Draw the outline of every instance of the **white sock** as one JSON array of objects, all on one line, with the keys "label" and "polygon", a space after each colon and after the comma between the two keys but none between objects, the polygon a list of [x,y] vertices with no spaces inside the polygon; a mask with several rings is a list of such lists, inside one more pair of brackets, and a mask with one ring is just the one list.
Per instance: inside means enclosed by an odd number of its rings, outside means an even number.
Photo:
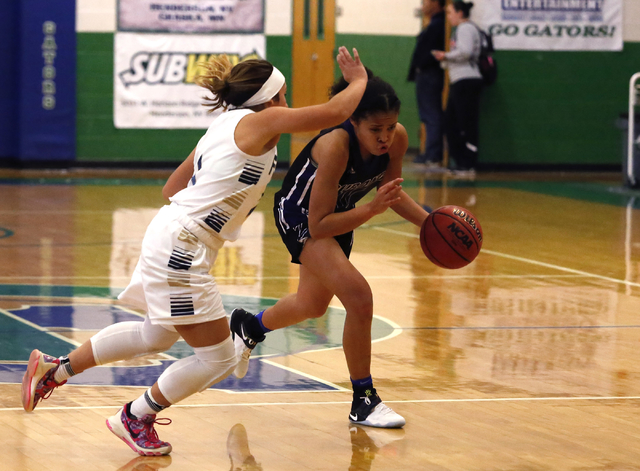
[{"label": "white sock", "polygon": [[75,375],[75,373],[71,367],[69,360],[67,356],[60,358],[61,364],[56,370],[54,374],[54,381],[59,384],[66,380]]},{"label": "white sock", "polygon": [[145,415],[154,415],[169,406],[163,406],[157,403],[157,402],[153,397],[150,388],[142,395],[137,399],[132,402],[130,409],[131,414],[138,418],[139,418]]}]

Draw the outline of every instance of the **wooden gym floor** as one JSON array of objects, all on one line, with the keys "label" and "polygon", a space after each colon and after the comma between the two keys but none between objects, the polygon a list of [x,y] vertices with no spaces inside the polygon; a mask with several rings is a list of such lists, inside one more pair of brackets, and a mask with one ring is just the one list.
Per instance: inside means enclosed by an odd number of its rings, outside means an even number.
[{"label": "wooden gym floor", "polygon": [[[159,190],[168,173],[122,171],[0,172],[0,440],[2,444],[2,470],[197,470],[404,470],[542,471],[547,470],[640,470],[640,193],[622,188],[618,175],[562,174],[485,174],[472,181],[421,173],[407,167],[405,190],[431,208],[453,203],[472,210],[484,227],[485,243],[479,258],[467,268],[449,272],[434,266],[421,254],[416,229],[389,210],[357,231],[352,260],[372,284],[375,302],[373,376],[383,400],[408,419],[404,430],[389,431],[349,426],[347,418],[351,396],[340,340],[344,312],[337,301],[323,319],[272,334],[253,359],[246,380],[228,380],[164,412],[174,423],[157,431],[174,446],[171,457],[140,458],[108,431],[104,419],[141,393],[167,365],[190,352],[182,341],[164,354],[86,372],[58,390],[31,415],[20,407],[19,383],[30,350],[37,347],[55,356],[66,353],[105,325],[141,316],[113,301],[133,271],[145,225],[163,203]],[[242,239],[223,250],[214,270],[228,310],[238,306],[257,309],[296,289],[297,275],[274,228],[270,202],[280,182],[275,181],[244,229]]]}]

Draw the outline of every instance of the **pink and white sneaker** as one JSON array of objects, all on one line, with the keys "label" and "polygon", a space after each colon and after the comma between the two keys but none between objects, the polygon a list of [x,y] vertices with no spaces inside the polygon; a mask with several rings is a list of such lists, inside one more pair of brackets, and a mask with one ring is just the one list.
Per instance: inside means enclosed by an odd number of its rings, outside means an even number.
[{"label": "pink and white sneaker", "polygon": [[113,433],[126,443],[132,450],[141,455],[151,456],[168,455],[172,450],[172,446],[167,442],[160,440],[154,428],[154,424],[167,425],[171,423],[171,419],[166,418],[156,419],[156,415],[145,415],[140,418],[137,418],[131,415],[130,410],[131,403],[128,403],[113,416],[107,419],[106,423],[111,432]]},{"label": "pink and white sneaker", "polygon": [[54,377],[55,372],[60,365],[60,360],[51,356],[45,354],[36,349],[31,352],[28,363],[27,370],[23,377],[21,391],[22,404],[25,411],[32,412],[40,401],[48,398],[54,389],[66,383],[66,381],[59,383],[55,382]]}]

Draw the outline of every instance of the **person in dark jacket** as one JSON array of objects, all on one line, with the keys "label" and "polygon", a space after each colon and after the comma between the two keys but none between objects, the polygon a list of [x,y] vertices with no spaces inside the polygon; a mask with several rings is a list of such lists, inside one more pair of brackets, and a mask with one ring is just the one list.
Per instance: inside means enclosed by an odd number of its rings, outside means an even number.
[{"label": "person in dark jacket", "polygon": [[445,45],[445,15],[444,10],[445,0],[423,0],[422,7],[423,14],[431,19],[428,26],[422,30],[417,39],[411,62],[408,79],[410,81],[415,81],[417,101],[420,120],[425,126],[427,135],[425,153],[416,157],[415,162],[431,165],[441,164],[443,157],[443,118],[442,96],[444,84],[444,72],[438,60],[433,57],[431,50],[443,50]]}]

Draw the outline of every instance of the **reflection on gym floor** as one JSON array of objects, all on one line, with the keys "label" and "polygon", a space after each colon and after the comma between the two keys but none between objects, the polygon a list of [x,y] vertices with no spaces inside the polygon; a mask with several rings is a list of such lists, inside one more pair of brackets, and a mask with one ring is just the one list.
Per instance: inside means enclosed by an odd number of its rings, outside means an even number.
[{"label": "reflection on gym floor", "polygon": [[[324,317],[273,334],[254,353],[246,379],[228,379],[166,411],[174,422],[160,432],[175,447],[170,457],[136,457],[107,431],[103,420],[149,385],[164,367],[192,352],[183,341],[164,353],[94,369],[75,377],[30,415],[20,407],[19,385],[30,350],[40,345],[48,354],[63,355],[106,325],[123,320],[142,320],[144,315],[114,300],[132,275],[146,226],[162,203],[160,178],[114,179],[105,172],[97,179],[14,174],[0,181],[0,426],[6,469],[68,469],[68,464],[85,469],[148,470],[152,469],[275,470],[523,470],[627,471],[640,469],[640,410],[640,368],[636,360],[640,335],[640,225],[638,195],[601,175],[480,175],[474,180],[454,180],[445,175],[406,175],[403,188],[419,203],[431,208],[452,204],[468,207],[482,223],[485,241],[482,252],[469,267],[448,271],[432,265],[421,252],[417,229],[389,210],[356,231],[351,260],[370,283],[374,297],[373,375],[382,398],[408,420],[403,431],[350,426],[347,416],[352,392],[341,346],[345,309],[335,299]],[[297,289],[297,274],[274,226],[271,204],[278,182],[274,182],[244,228],[241,239],[223,248],[213,270],[228,312],[236,306],[258,311]]]}]

